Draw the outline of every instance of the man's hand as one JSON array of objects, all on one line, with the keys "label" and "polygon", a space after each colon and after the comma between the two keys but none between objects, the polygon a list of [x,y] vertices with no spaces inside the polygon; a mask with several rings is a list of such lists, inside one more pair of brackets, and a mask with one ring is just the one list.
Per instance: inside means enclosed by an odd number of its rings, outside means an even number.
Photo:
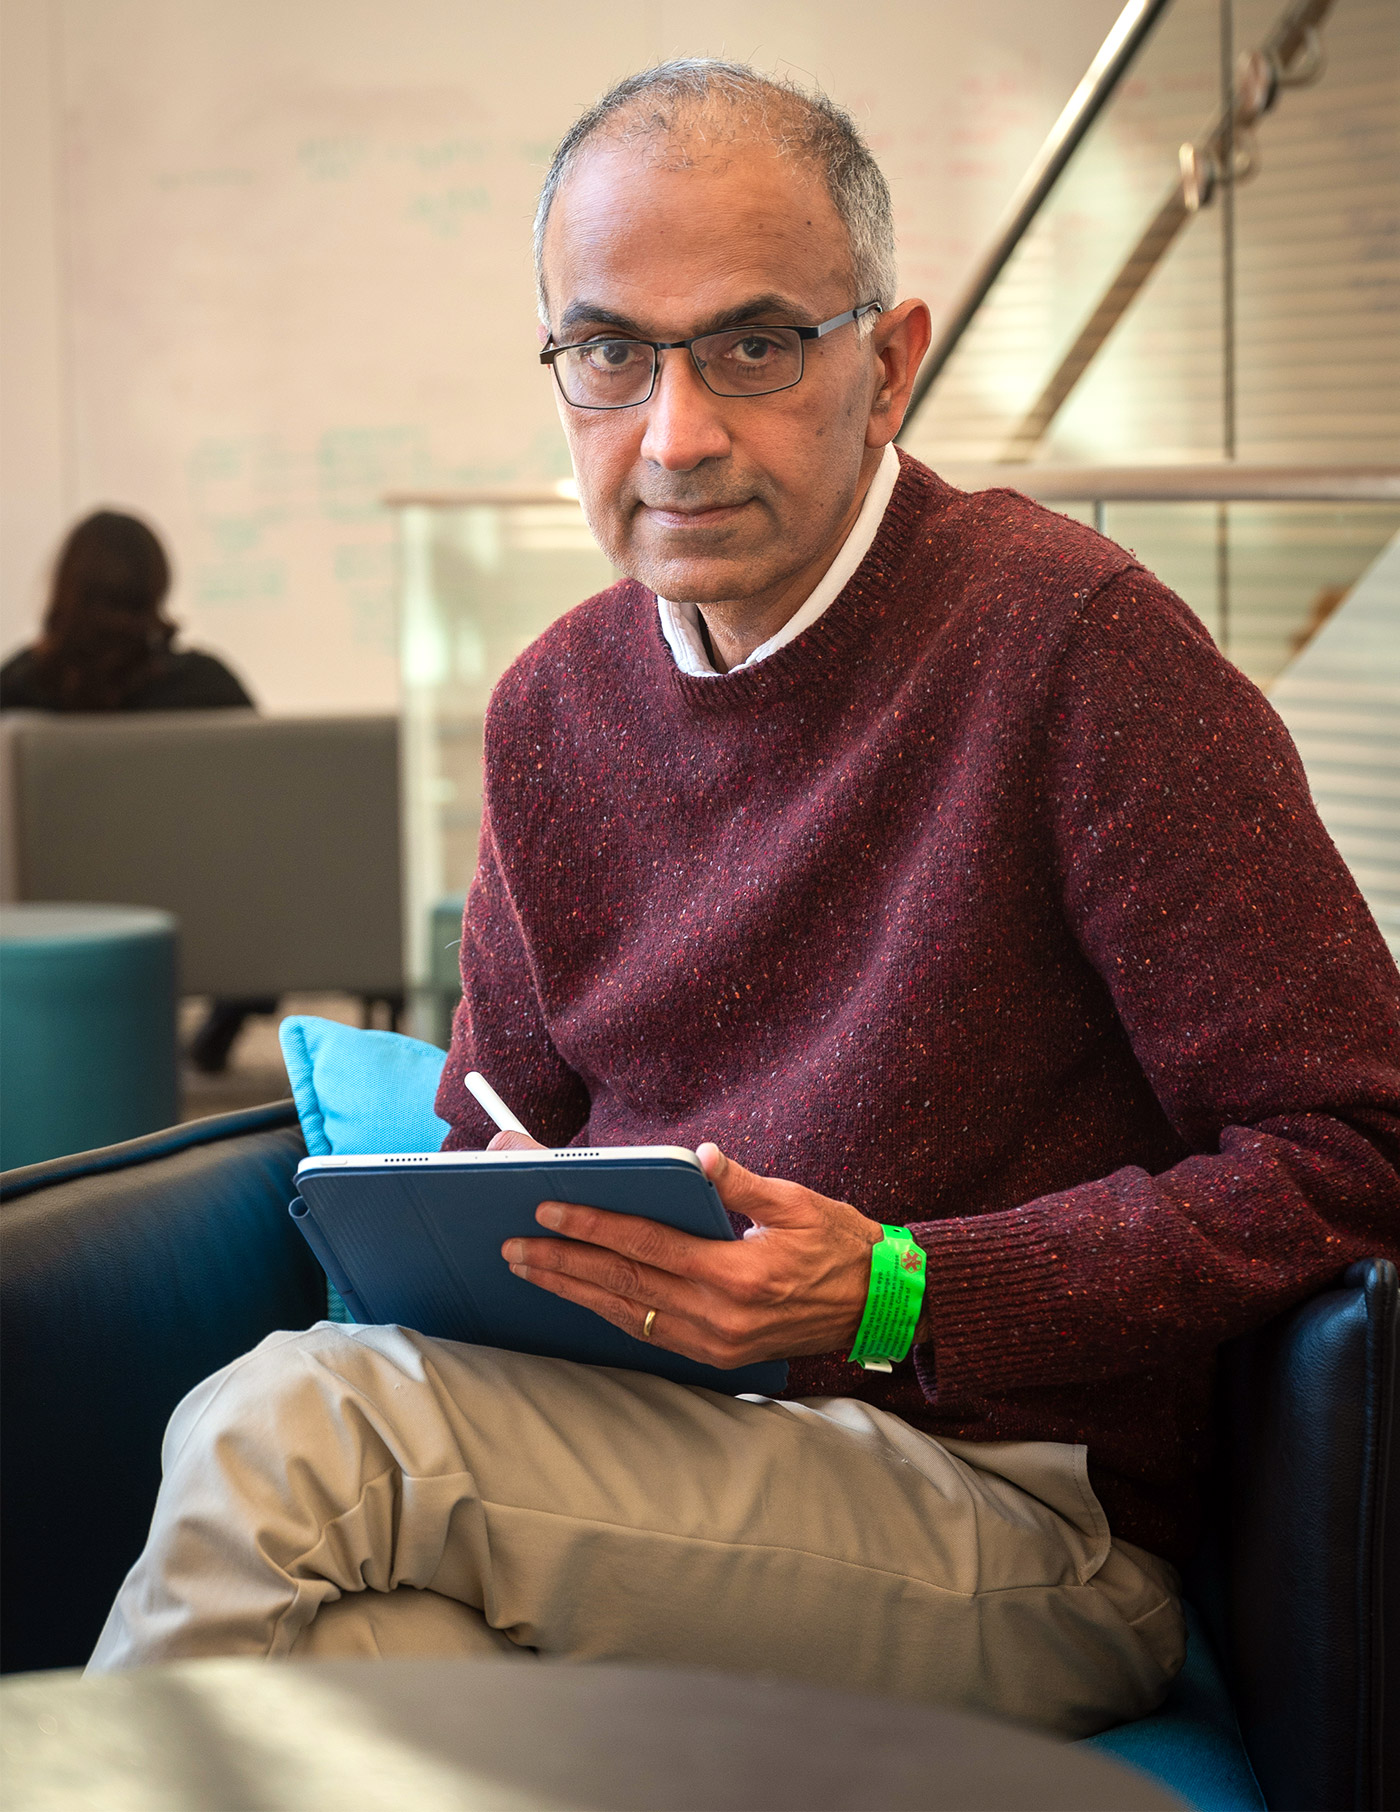
[{"label": "man's hand", "polygon": [[[881,1236],[879,1227],[849,1205],[820,1196],[797,1183],[753,1175],[707,1142],[696,1153],[725,1207],[755,1223],[739,1242],[700,1239],[647,1219],[558,1202],[541,1203],[535,1215],[542,1227],[569,1238],[509,1239],[501,1250],[514,1274],[582,1305],[640,1338],[649,1309],[656,1311],[650,1337],[653,1343],[724,1370],[765,1360],[850,1349],[861,1319],[869,1286],[871,1249]],[[494,1136],[489,1149],[527,1149],[535,1143],[514,1132]]]}]

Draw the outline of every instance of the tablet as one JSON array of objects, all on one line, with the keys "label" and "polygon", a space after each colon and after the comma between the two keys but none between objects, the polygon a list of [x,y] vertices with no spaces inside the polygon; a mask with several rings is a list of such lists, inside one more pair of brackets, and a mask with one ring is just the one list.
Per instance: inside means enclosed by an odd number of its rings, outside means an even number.
[{"label": "tablet", "polygon": [[356,1322],[403,1325],[427,1335],[583,1362],[638,1370],[732,1394],[781,1392],[788,1366],[776,1361],[722,1371],[633,1337],[590,1311],[513,1275],[500,1254],[506,1238],[550,1237],[533,1217],[541,1201],[567,1201],[656,1220],[698,1237],[728,1240],[736,1237],[728,1216],[694,1153],[679,1147],[642,1147],[313,1157],[297,1167],[292,1217]]}]

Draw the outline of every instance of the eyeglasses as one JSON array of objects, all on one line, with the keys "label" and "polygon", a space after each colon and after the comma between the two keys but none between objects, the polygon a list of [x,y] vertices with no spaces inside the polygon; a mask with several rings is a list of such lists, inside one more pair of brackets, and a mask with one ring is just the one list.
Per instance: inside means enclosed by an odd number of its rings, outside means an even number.
[{"label": "eyeglasses", "polygon": [[653,394],[662,351],[686,349],[701,379],[713,394],[726,397],[757,397],[794,387],[804,375],[804,345],[883,308],[874,300],[813,326],[746,325],[675,342],[650,342],[638,339],[600,337],[562,346],[547,346],[539,355],[541,363],[552,367],[561,393],[572,406],[595,410],[626,408],[646,403]]}]

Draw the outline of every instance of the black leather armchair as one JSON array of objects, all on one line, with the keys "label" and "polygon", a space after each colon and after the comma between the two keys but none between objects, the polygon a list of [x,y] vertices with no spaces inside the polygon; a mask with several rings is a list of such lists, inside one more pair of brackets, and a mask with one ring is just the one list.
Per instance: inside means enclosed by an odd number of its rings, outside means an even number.
[{"label": "black leather armchair", "polygon": [[1221,1376],[1222,1455],[1210,1536],[1195,1578],[1188,1582],[1223,1657],[1243,1738],[1270,1808],[1390,1808],[1400,1805],[1400,1420],[1395,1399],[1400,1372],[1400,1289],[1392,1262],[1373,1260],[1352,1266],[1338,1285],[1223,1353]]},{"label": "black leather armchair", "polygon": [[[304,1150],[290,1103],[195,1123],[123,1145],[9,1173],[1,1179],[4,1514],[2,1664],[6,1671],[79,1665],[86,1659],[121,1580],[142,1546],[159,1478],[160,1437],[172,1407],[194,1383],[278,1327],[305,1326],[325,1313],[325,1282],[287,1216],[292,1171]],[[1400,1803],[1400,1431],[1396,1405],[1400,1296],[1394,1265],[1376,1260],[1352,1267],[1334,1287],[1221,1356],[1221,1466],[1210,1531],[1189,1589],[1224,1663],[1248,1756],[1270,1808],[1378,1809]]]},{"label": "black leather armchair", "polygon": [[7,1671],[74,1666],[86,1661],[121,1581],[143,1545],[159,1481],[162,1431],[175,1405],[196,1383],[277,1328],[306,1326],[326,1313],[325,1278],[287,1214],[292,1172],[305,1151],[291,1102],[192,1123],[105,1149],[11,1171],[0,1177],[0,1473],[4,1481],[0,1581],[0,1667]]}]

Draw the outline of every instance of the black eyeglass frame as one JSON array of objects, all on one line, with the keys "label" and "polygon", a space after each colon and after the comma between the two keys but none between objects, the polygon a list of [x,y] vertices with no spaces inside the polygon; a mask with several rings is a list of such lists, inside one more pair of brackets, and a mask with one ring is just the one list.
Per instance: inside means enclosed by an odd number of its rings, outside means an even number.
[{"label": "black eyeglass frame", "polygon": [[[817,340],[847,324],[854,323],[873,310],[883,314],[883,305],[873,300],[812,326],[759,322],[743,323],[715,330],[676,342],[651,342],[620,334],[599,334],[579,342],[546,346],[538,355],[541,364],[552,367],[560,392],[570,407],[602,412],[642,406],[652,398],[660,368],[661,351],[686,349],[697,374],[711,393],[728,399],[753,400],[795,387],[805,374],[805,342]],[[728,333],[759,332],[766,331],[794,332],[799,342],[799,370],[792,380],[771,390],[742,393],[717,391],[707,378],[694,350],[697,343]],[[580,404],[568,396],[555,361],[561,353],[612,341],[650,348],[652,355],[652,375],[646,394],[626,403]]]}]

